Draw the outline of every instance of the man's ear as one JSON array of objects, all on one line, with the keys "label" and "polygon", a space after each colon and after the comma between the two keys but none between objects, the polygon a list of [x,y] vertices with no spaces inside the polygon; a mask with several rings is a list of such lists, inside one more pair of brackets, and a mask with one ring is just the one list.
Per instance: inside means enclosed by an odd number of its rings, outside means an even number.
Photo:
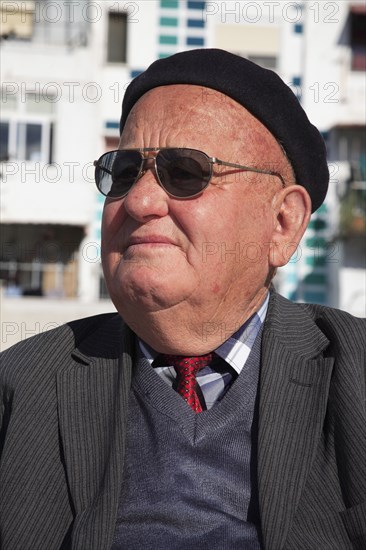
[{"label": "man's ear", "polygon": [[271,266],[275,268],[283,266],[288,263],[295,251],[308,225],[311,214],[311,200],[309,195],[305,188],[299,185],[292,185],[280,191],[273,199],[273,207],[276,214],[275,223],[271,243],[271,248],[269,262]]}]

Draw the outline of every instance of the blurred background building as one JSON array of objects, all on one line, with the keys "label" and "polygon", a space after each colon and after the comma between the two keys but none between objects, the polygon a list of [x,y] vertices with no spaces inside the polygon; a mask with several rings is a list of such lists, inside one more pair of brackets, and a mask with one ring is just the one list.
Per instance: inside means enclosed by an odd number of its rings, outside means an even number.
[{"label": "blurred background building", "polygon": [[1,94],[0,159],[1,211],[0,274],[2,289],[2,348],[17,340],[76,317],[114,309],[107,298],[100,265],[100,224],[103,200],[96,190],[93,178],[93,161],[106,151],[118,147],[120,107],[125,89],[129,82],[155,60],[186,49],[218,47],[246,57],[277,72],[296,94],[311,120],[322,132],[327,146],[331,178],[327,201],[313,216],[306,234],[288,266],[280,270],[275,283],[281,293],[296,301],[315,302],[341,308],[359,316],[366,314],[366,162],[365,133],[366,5],[364,1],[338,1],[328,2],[159,0],[129,1],[50,0],[20,1],[1,1]]}]

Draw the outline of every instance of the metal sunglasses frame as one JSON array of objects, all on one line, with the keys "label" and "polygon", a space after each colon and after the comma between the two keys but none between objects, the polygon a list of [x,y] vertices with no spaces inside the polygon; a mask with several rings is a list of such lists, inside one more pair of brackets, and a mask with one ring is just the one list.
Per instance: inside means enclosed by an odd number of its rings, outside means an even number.
[{"label": "metal sunglasses frame", "polygon": [[[268,175],[274,176],[279,178],[284,189],[285,185],[286,185],[282,175],[274,171],[258,169],[234,163],[227,162],[217,158],[218,157],[211,157],[201,150],[189,148],[171,147],[151,147],[147,148],[140,148],[120,149],[107,152],[102,155],[99,159],[94,161],[93,165],[112,176],[112,172],[100,164],[101,159],[105,156],[124,151],[135,151],[141,153],[141,166],[134,182],[128,191],[124,194],[118,197],[110,197],[117,200],[125,197],[133,186],[147,170],[143,168],[146,162],[154,160],[153,168],[158,181],[160,185],[168,195],[178,199],[188,199],[199,195],[206,189],[213,176],[213,170],[212,168],[214,164],[234,168],[245,171]],[[184,151],[195,151],[205,156],[210,166],[210,174],[207,182],[204,188],[197,192],[188,196],[178,197],[167,191],[159,176],[156,163],[156,158],[159,152],[172,149]],[[142,153],[149,153],[152,152],[156,152],[155,156],[150,156],[144,157]],[[100,189],[95,177],[98,190],[105,196]]]}]

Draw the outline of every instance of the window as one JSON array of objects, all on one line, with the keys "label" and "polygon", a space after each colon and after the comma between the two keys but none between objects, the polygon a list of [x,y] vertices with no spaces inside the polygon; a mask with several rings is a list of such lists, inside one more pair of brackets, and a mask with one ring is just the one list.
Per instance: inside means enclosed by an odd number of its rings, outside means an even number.
[{"label": "window", "polygon": [[20,157],[26,160],[37,161],[41,161],[42,151],[42,124],[36,124],[18,123],[18,132],[17,130],[18,145],[17,149],[20,155]]},{"label": "window", "polygon": [[2,89],[1,100],[1,108],[2,120],[0,126],[0,161],[3,162],[17,160],[22,160],[49,163],[52,163],[53,141],[53,117],[54,103],[46,100],[40,94],[28,93],[24,94],[24,100],[20,102],[20,95],[14,94],[7,97],[5,91]]},{"label": "window", "polygon": [[188,19],[187,22],[187,26],[191,28],[204,28],[204,20],[202,19]]},{"label": "window", "polygon": [[160,20],[160,26],[178,26],[178,18],[168,17],[161,17]]},{"label": "window", "polygon": [[178,39],[177,36],[171,35],[160,35],[159,40],[159,42],[160,44],[175,45],[178,43]]},{"label": "window", "polygon": [[160,4],[161,8],[174,9],[178,8],[178,0],[161,0]]},{"label": "window", "polygon": [[189,46],[199,46],[203,47],[204,45],[204,38],[202,37],[187,37],[186,40],[186,44]]},{"label": "window", "polygon": [[352,51],[352,70],[357,71],[362,71],[366,70],[366,31],[365,33],[366,25],[366,8],[358,7],[360,8],[354,7],[350,15],[350,43]]},{"label": "window", "polygon": [[35,7],[35,1],[9,2],[2,2],[0,4],[1,32],[1,39],[31,40],[33,33],[33,15]]},{"label": "window", "polygon": [[121,13],[109,12],[108,17],[108,49],[107,58],[108,62],[117,63],[125,63],[127,59],[127,13]]},{"label": "window", "polygon": [[299,23],[298,23],[294,25],[294,32],[297,34],[302,34],[303,32],[303,24]]},{"label": "window", "polygon": [[91,22],[94,16],[93,9],[94,2],[90,2],[91,9],[89,13],[89,2],[84,1],[62,0],[35,0],[35,14],[33,32],[33,41],[37,43],[67,46],[71,49],[87,46]]},{"label": "window", "polygon": [[204,1],[192,0],[188,0],[187,5],[188,9],[203,10],[205,9],[205,6],[206,2]]},{"label": "window", "polygon": [[5,223],[2,227],[0,238],[0,278],[3,282],[5,294],[15,296],[28,296],[77,297],[77,260],[78,250],[84,235],[84,227],[66,225]]},{"label": "window", "polygon": [[53,129],[52,123],[41,122],[37,123],[33,122],[18,122],[14,120],[1,122],[0,128],[1,161],[21,160],[42,162],[47,163],[52,163],[52,151]]},{"label": "window", "polygon": [[336,126],[331,129],[329,135],[329,156],[331,161],[348,161],[351,165],[354,171],[362,175],[362,179],[366,182],[366,164],[365,160],[366,138],[365,126],[361,124],[359,125],[350,125]]},{"label": "window", "polygon": [[8,146],[9,138],[9,124],[5,122],[1,122],[0,125],[0,162],[3,162],[8,160],[9,156],[9,150]]}]

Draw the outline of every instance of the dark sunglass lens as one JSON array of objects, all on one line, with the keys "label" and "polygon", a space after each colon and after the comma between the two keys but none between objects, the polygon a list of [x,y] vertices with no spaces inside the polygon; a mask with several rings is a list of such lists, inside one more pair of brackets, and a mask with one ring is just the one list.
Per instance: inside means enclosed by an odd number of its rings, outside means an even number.
[{"label": "dark sunglass lens", "polygon": [[176,197],[181,198],[193,196],[202,192],[209,182],[211,173],[211,167],[205,154],[199,151],[188,149],[169,149],[165,150],[161,150],[158,155],[156,160],[159,178],[167,192]]},{"label": "dark sunglass lens", "polygon": [[114,151],[103,156],[98,167],[99,172],[96,176],[98,187],[103,194],[112,198],[119,198],[126,195],[136,180],[140,170],[141,162],[141,154],[137,151]]}]

